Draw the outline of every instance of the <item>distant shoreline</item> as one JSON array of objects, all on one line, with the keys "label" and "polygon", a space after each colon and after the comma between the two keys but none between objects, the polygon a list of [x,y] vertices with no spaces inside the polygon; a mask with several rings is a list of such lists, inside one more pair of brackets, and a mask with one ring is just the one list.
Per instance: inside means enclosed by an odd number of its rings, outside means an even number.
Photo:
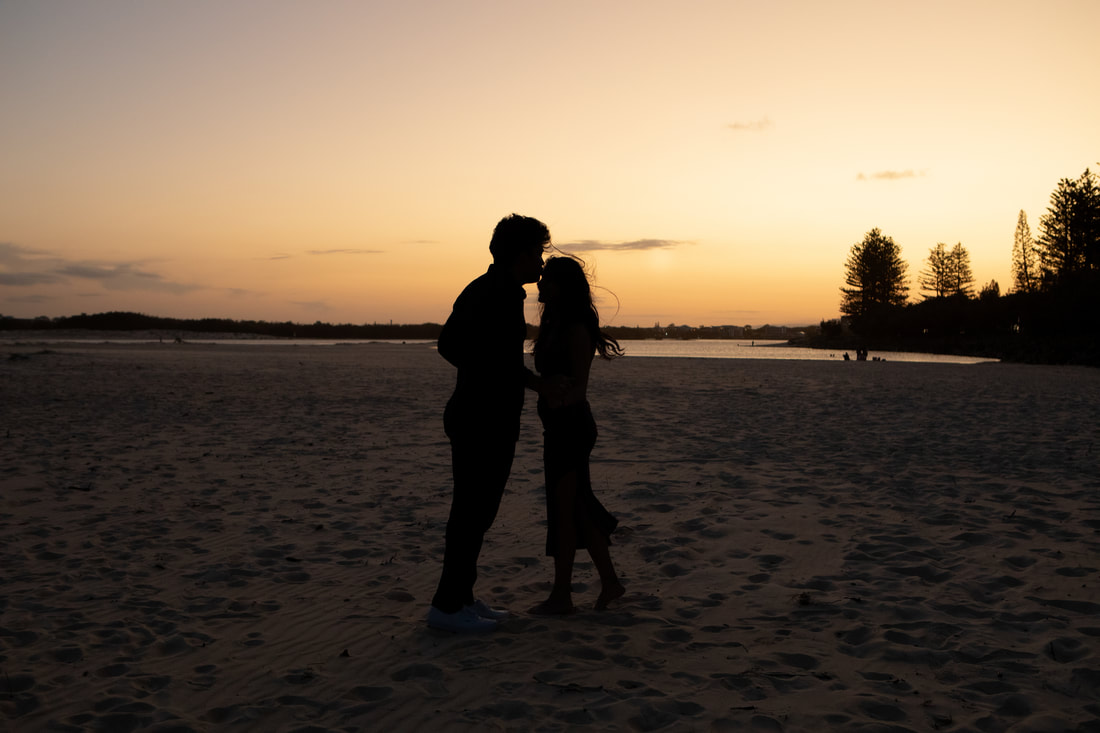
[{"label": "distant shoreline", "polygon": [[[179,321],[129,314],[103,314],[96,316],[67,318],[54,327],[35,328],[25,319],[0,319],[0,345],[73,341],[195,342],[199,341],[312,342],[348,341],[353,342],[435,342],[441,327],[437,324],[401,325],[371,324],[361,326],[228,321],[215,319]],[[621,341],[722,341],[753,340],[818,350],[851,351],[861,348],[866,350],[980,357],[1015,363],[1097,365],[1096,345],[1085,335],[1056,341],[994,338],[896,338],[886,337],[866,338],[853,334],[829,337],[808,326],[795,337],[751,333],[735,337],[710,329],[666,335],[651,328],[607,327],[609,334]],[[209,328],[185,328],[159,327],[163,322],[190,326],[203,325]],[[110,316],[117,316],[118,327],[102,327]],[[538,329],[528,324],[528,338],[534,338]],[[89,327],[74,326],[72,321],[89,323]]]},{"label": "distant shoreline", "polygon": [[23,341],[60,340],[88,341],[107,340],[157,341],[173,342],[177,339],[186,340],[236,340],[281,341],[286,340],[290,337],[273,336],[251,333],[212,332],[158,330],[125,330],[43,329],[41,330],[0,330],[0,341],[7,343]]}]

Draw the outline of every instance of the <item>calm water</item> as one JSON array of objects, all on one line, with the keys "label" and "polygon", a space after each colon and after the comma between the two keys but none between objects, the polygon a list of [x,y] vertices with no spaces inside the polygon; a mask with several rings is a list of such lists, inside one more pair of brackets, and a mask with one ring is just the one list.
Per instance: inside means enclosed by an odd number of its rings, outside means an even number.
[{"label": "calm water", "polygon": [[[814,349],[789,346],[786,341],[716,340],[692,340],[664,339],[660,340],[626,340],[621,344],[629,357],[682,357],[731,359],[843,360],[843,350]],[[187,339],[189,344],[215,344],[256,346],[297,346],[308,347],[364,345],[374,343],[420,345],[435,343],[428,340],[342,340],[309,339]],[[877,357],[886,361],[967,364],[998,361],[988,358],[920,353],[882,351],[870,352],[869,359]],[[27,340],[36,343],[156,343],[152,340],[130,339],[60,339],[37,338]],[[2,337],[0,343],[10,340]],[[855,356],[853,350],[850,354],[854,361]],[[12,337],[10,341],[20,340]]]},{"label": "calm water", "polygon": [[[844,350],[817,349],[789,346],[786,341],[714,340],[663,340],[625,341],[621,344],[628,355],[643,357],[674,357],[815,360],[843,360]],[[887,361],[968,364],[998,361],[990,358],[905,352],[881,351],[870,351],[868,359],[877,357]],[[849,352],[853,361],[855,357],[854,350]]]}]

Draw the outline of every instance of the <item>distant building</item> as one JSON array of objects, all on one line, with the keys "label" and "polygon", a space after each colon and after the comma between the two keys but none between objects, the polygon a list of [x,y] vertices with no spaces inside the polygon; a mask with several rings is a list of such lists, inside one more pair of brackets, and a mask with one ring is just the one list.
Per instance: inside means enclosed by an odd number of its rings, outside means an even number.
[{"label": "distant building", "polygon": [[786,326],[778,326],[766,325],[757,330],[760,338],[772,340],[780,340],[787,339],[790,329]]}]

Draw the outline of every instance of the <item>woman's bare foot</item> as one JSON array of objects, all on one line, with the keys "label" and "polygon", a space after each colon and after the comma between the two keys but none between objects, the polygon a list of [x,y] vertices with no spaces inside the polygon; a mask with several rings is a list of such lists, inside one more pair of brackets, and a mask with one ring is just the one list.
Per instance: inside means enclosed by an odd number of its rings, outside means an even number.
[{"label": "woman's bare foot", "polygon": [[556,599],[551,597],[531,608],[528,612],[534,615],[547,616],[568,615],[576,612],[576,608],[572,603],[571,599]]},{"label": "woman's bare foot", "polygon": [[595,605],[595,609],[601,611],[606,609],[611,602],[621,597],[625,594],[625,587],[620,583],[616,581],[615,583],[603,586]]}]

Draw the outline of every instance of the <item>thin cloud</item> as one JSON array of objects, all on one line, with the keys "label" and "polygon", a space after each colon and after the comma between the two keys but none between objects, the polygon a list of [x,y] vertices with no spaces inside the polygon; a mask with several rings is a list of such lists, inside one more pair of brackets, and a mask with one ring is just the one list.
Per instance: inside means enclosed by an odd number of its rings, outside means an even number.
[{"label": "thin cloud", "polygon": [[899,171],[889,170],[872,173],[868,175],[861,172],[857,175],[857,180],[863,181],[868,180],[881,180],[890,181],[921,177],[925,175],[924,171],[915,172],[911,168],[903,171]]},{"label": "thin cloud", "polygon": [[103,281],[118,277],[128,270],[130,266],[124,265],[119,265],[111,267],[107,267],[91,265],[83,265],[75,264],[59,268],[56,272],[59,274],[72,277]]},{"label": "thin cloud", "polygon": [[307,310],[325,312],[331,310],[331,307],[325,301],[292,301],[293,305],[301,307]]},{"label": "thin cloud", "polygon": [[51,296],[40,295],[36,294],[30,294],[26,295],[23,295],[6,298],[7,302],[31,304],[34,305],[53,301],[55,298]]},{"label": "thin cloud", "polygon": [[306,254],[315,255],[323,255],[346,254],[354,255],[373,254],[380,254],[384,252],[382,250],[366,249],[332,249],[328,250],[308,250]]},{"label": "thin cloud", "polygon": [[[158,292],[180,295],[202,289],[202,286],[173,281],[156,272],[146,269],[148,262],[114,262],[83,260],[68,260],[45,251],[36,250],[0,241],[0,286],[27,288],[60,286],[75,290],[77,282],[91,281],[106,290]],[[43,302],[52,298],[42,293],[9,294],[4,299],[10,302],[32,303]],[[78,293],[79,297],[98,297],[98,294]]]},{"label": "thin cloud", "polygon": [[578,252],[611,251],[612,252],[643,251],[659,249],[671,249],[690,244],[691,242],[675,240],[659,239],[644,239],[639,240],[620,242],[609,242],[597,240],[585,240],[555,245],[557,249],[567,253]]},{"label": "thin cloud", "polygon": [[50,258],[49,253],[24,247],[10,243],[0,242],[0,263],[10,268],[17,269],[32,267],[52,260],[56,262],[56,258]]},{"label": "thin cloud", "polygon": [[39,272],[2,272],[0,275],[0,285],[22,287],[49,284],[58,282],[62,279],[54,274]]},{"label": "thin cloud", "polygon": [[128,263],[106,265],[95,263],[74,263],[57,268],[53,272],[64,277],[92,280],[98,282],[106,289],[127,291],[136,290],[164,292],[175,294],[183,294],[199,289],[199,286],[171,281],[156,273],[140,270]]},{"label": "thin cloud", "polygon": [[769,129],[774,125],[769,118],[765,117],[758,120],[745,122],[741,121],[727,124],[727,128],[739,132],[761,132]]}]

